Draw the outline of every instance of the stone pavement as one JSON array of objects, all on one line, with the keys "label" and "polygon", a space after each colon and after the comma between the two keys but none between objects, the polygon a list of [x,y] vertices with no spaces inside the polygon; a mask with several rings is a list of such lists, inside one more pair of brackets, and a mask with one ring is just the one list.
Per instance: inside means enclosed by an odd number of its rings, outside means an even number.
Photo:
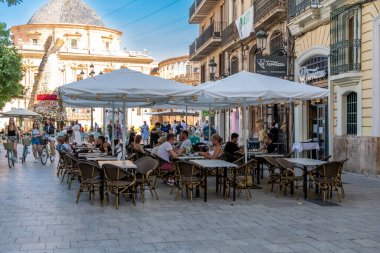
[{"label": "stone pavement", "polygon": [[[1,146],[0,159],[0,253],[25,252],[79,253],[144,252],[255,252],[259,253],[274,252],[340,252],[344,253],[365,252],[380,253],[380,204],[379,200],[380,180],[355,174],[345,174],[343,178],[345,182],[346,198],[336,206],[322,206],[303,200],[298,201],[292,196],[276,198],[274,193],[265,194],[263,190],[252,190],[253,200],[247,201],[244,196],[240,196],[235,203],[216,195],[214,188],[210,188],[209,202],[204,203],[202,198],[196,199],[191,203],[184,198],[174,201],[174,195],[169,195],[169,188],[163,184],[158,184],[160,200],[152,199],[147,191],[146,203],[142,204],[139,198],[135,208],[131,201],[122,200],[119,210],[114,209],[114,198],[110,197],[110,202],[101,208],[98,194],[93,206],[89,205],[87,193],[83,193],[79,204],[75,204],[78,183],[74,183],[71,190],[56,177],[56,166],[51,164],[43,166],[30,160],[24,166],[19,162],[14,169],[9,170]],[[337,203],[336,195],[332,201]]]}]

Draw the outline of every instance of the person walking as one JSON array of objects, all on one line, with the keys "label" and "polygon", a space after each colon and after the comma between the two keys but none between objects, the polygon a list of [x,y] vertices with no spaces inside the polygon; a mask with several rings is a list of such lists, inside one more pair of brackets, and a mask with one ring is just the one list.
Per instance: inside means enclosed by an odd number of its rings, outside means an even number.
[{"label": "person walking", "polygon": [[113,122],[111,119],[109,123],[107,126],[107,130],[109,139],[108,141],[110,142],[112,141],[113,133]]},{"label": "person walking", "polygon": [[148,144],[149,134],[149,127],[146,122],[145,120],[143,124],[141,127],[140,127],[142,139],[143,139],[143,144],[146,145]]}]

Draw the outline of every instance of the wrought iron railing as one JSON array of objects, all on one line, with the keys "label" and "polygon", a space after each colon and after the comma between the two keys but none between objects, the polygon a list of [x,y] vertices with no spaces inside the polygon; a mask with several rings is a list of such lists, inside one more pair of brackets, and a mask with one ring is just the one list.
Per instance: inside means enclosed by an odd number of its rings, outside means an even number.
[{"label": "wrought iron railing", "polygon": [[234,40],[238,37],[239,37],[237,28],[235,22],[233,22],[225,28],[222,32],[222,45],[226,45],[230,43],[230,42]]},{"label": "wrought iron railing", "polygon": [[290,0],[289,3],[289,17],[292,18],[297,16],[301,14],[307,10],[313,8],[318,8],[321,2],[323,2],[323,0],[304,0],[300,2],[299,0]]},{"label": "wrought iron railing", "polygon": [[361,41],[360,26],[361,28],[360,19],[360,5],[356,4],[357,5],[345,5],[335,10],[331,13],[330,32],[331,69],[331,75],[336,75],[351,71],[361,71]]},{"label": "wrought iron railing", "polygon": [[222,31],[224,26],[224,23],[222,22],[213,22],[210,26],[206,28],[206,30],[202,33],[200,35],[190,46],[190,50],[189,52],[191,56],[193,52],[194,54],[195,52],[195,51],[201,47],[208,41],[212,38],[221,38]]},{"label": "wrought iron railing", "polygon": [[257,0],[254,5],[255,15],[254,21],[257,22],[261,20],[263,18],[269,13],[276,8],[280,7],[286,9],[286,0]]},{"label": "wrought iron railing", "polygon": [[195,12],[197,8],[201,3],[203,1],[207,1],[205,0],[195,0],[191,6],[190,5],[189,12],[189,18],[191,18]]}]

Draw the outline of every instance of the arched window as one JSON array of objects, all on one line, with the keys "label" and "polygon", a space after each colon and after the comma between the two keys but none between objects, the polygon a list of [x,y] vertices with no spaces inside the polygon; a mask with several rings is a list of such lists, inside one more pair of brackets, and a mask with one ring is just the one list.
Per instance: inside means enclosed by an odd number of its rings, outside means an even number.
[{"label": "arched window", "polygon": [[346,95],[346,108],[347,134],[350,135],[357,135],[357,93],[355,92],[351,92]]},{"label": "arched window", "polygon": [[270,42],[270,54],[272,54],[273,55],[278,53],[283,50],[283,45],[282,32],[278,30],[277,30],[271,35]]}]

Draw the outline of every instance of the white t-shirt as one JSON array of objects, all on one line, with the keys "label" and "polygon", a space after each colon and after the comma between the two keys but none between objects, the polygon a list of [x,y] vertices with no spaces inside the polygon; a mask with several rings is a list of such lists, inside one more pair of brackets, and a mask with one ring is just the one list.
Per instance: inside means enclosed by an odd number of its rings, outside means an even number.
[{"label": "white t-shirt", "polygon": [[168,142],[164,142],[161,146],[160,144],[159,150],[158,148],[157,154],[160,158],[166,161],[170,161],[170,152],[168,151],[173,150],[173,149],[172,145]]},{"label": "white t-shirt", "polygon": [[192,147],[192,143],[191,143],[190,139],[186,139],[188,140],[183,141],[180,146],[181,149],[183,149],[187,147]]}]

